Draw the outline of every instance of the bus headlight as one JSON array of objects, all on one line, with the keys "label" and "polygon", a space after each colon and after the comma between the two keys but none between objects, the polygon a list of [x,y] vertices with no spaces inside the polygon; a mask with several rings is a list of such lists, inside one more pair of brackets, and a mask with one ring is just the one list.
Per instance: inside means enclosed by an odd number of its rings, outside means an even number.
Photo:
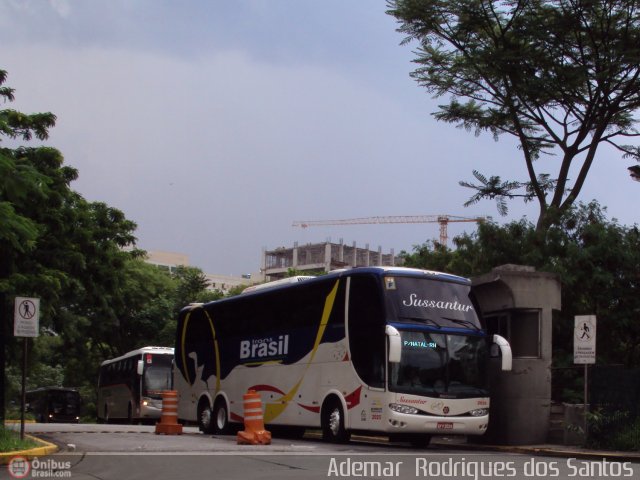
[{"label": "bus headlight", "polygon": [[407,414],[418,414],[419,410],[414,407],[409,406],[400,404],[392,403],[393,404],[389,404],[389,408],[393,411],[398,413]]},{"label": "bus headlight", "polygon": [[487,415],[489,412],[489,410],[487,409],[475,409],[469,412],[469,413],[471,416],[478,417]]}]

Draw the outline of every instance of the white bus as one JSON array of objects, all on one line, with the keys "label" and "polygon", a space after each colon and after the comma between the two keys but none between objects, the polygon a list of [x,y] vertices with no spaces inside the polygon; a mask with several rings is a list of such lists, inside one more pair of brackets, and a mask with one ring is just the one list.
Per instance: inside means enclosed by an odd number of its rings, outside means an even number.
[{"label": "white bus", "polygon": [[160,418],[162,406],[162,390],[171,390],[172,366],[174,349],[169,347],[143,347],[116,358],[104,361],[100,367],[98,385],[97,416],[99,421],[109,422],[115,420],[125,421],[129,423]]},{"label": "white bus", "polygon": [[263,287],[238,296],[184,308],[179,315],[175,353],[174,387],[179,393],[178,417],[185,421],[197,422],[204,432],[226,433],[231,424],[243,422],[243,394],[251,388],[261,394],[265,423],[269,426],[286,426],[301,432],[306,428],[321,428],[325,439],[336,442],[348,441],[351,432],[377,432],[418,445],[427,445],[432,434],[481,435],[488,427],[489,401],[487,374],[490,349],[502,352],[502,369],[511,369],[511,353],[508,343],[500,336],[489,337],[483,328],[469,280],[453,275],[407,268],[372,267],[345,270],[302,281],[294,278],[287,283],[280,281],[272,288]]}]

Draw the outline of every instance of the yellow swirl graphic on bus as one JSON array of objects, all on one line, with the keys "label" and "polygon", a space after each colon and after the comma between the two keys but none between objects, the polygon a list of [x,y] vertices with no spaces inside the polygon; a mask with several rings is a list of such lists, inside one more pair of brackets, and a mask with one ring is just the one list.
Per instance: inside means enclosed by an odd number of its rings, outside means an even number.
[{"label": "yellow swirl graphic on bus", "polygon": [[300,387],[304,378],[306,372],[310,366],[316,353],[327,326],[329,318],[333,308],[339,285],[339,280],[337,280],[333,288],[326,299],[320,323],[312,352],[301,377],[298,381],[288,393],[279,399],[278,403],[265,403],[264,421],[268,423],[279,416],[285,410],[289,403],[295,395]]}]

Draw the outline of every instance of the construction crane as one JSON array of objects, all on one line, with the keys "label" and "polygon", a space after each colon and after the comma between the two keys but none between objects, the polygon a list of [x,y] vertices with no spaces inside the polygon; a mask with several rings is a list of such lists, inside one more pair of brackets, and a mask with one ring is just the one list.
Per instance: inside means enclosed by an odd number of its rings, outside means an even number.
[{"label": "construction crane", "polygon": [[425,215],[403,216],[380,216],[335,220],[294,221],[292,226],[297,227],[306,228],[316,226],[353,225],[362,224],[372,224],[425,223],[439,223],[440,227],[440,243],[446,246],[448,241],[448,224],[455,222],[470,222],[481,223],[490,219],[490,217],[483,216],[479,217],[466,217],[442,214],[443,215]]}]

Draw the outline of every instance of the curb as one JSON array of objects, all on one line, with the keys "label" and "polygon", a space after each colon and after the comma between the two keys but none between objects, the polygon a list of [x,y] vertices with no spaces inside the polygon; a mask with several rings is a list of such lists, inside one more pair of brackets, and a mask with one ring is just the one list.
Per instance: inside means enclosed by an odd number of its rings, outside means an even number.
[{"label": "curb", "polygon": [[[479,450],[537,456],[542,456],[566,458],[572,458],[586,460],[595,460],[610,459],[625,462],[640,463],[640,452],[601,451],[597,450],[577,450],[561,445],[556,446],[514,445],[477,444],[473,443],[460,443],[432,442],[428,449],[439,450],[446,450],[457,449],[471,451]],[[370,442],[388,444],[387,440],[382,437],[372,436],[358,435],[351,438],[358,439]],[[320,434],[315,432],[311,433],[308,431],[305,437],[310,438],[321,438]]]},{"label": "curb", "polygon": [[497,451],[507,453],[526,454],[531,455],[583,459],[587,460],[592,459],[613,459],[621,461],[626,461],[640,463],[640,453],[613,452],[607,451],[588,451],[567,449],[563,447],[556,448],[529,446],[511,446],[472,444],[459,444],[454,447],[469,450],[486,450]]},{"label": "curb", "polygon": [[58,451],[58,446],[33,436],[29,435],[24,435],[27,437],[40,444],[40,447],[35,447],[31,449],[0,453],[0,465],[8,464],[11,459],[17,456],[21,456],[30,459],[41,456],[49,455]]}]

